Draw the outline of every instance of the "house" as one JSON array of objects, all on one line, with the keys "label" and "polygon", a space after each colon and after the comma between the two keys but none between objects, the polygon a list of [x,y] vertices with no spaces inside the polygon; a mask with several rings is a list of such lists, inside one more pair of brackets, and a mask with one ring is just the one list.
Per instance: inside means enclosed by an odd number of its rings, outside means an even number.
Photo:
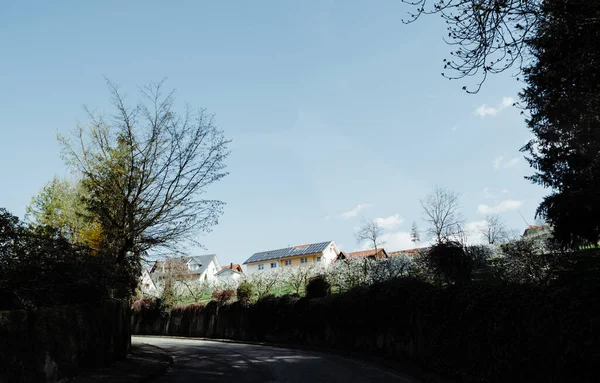
[{"label": "house", "polygon": [[145,294],[155,295],[158,291],[158,289],[156,283],[152,278],[150,274],[150,269],[144,269],[142,273],[140,288],[142,293]]},{"label": "house", "polygon": [[243,272],[242,268],[239,264],[235,264],[231,263],[231,264],[226,266],[222,266],[220,271],[216,275],[217,280],[221,282],[234,282],[239,280],[243,276]]},{"label": "house", "polygon": [[389,258],[389,254],[382,248],[377,248],[377,252],[373,249],[362,251],[348,253],[346,252],[340,252],[336,260],[365,259],[385,259]]},{"label": "house", "polygon": [[330,264],[336,259],[340,252],[333,241],[295,246],[279,249],[259,252],[254,254],[243,263],[247,268],[247,273],[250,274],[261,271],[272,270],[277,270],[283,267],[304,267],[312,265],[319,264],[326,266]]},{"label": "house", "polygon": [[183,278],[207,281],[212,281],[216,279],[217,272],[221,270],[221,266],[215,253],[207,255],[195,256],[190,257],[172,258],[165,260],[159,260],[155,262],[148,274],[150,278],[156,282],[169,274],[174,275],[176,274],[176,278]]}]

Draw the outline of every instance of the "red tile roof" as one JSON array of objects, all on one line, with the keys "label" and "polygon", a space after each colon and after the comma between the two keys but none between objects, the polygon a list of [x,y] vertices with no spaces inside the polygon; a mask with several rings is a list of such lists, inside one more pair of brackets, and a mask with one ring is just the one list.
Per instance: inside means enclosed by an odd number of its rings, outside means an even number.
[{"label": "red tile roof", "polygon": [[225,266],[220,267],[223,269],[231,269],[235,271],[242,272],[243,272],[241,266],[238,264],[233,264],[232,262],[232,264]]}]

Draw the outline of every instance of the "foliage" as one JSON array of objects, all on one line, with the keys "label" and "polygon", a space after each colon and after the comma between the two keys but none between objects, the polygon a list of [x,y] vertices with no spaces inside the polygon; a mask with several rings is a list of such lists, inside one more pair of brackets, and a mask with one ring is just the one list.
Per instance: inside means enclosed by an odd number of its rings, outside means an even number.
[{"label": "foliage", "polygon": [[544,16],[540,23],[538,34],[529,42],[537,62],[525,71],[526,89],[520,94],[530,114],[527,123],[534,136],[522,149],[528,155],[528,161],[536,172],[529,180],[552,190],[539,206],[536,214],[546,219],[553,228],[553,235],[562,245],[572,248],[588,244],[597,244],[600,239],[600,198],[598,191],[600,184],[600,143],[598,115],[600,111],[600,79],[597,75],[597,64],[600,59],[600,52],[596,47],[600,45],[600,5],[597,1],[575,0],[567,2],[556,0],[548,0],[543,3],[541,11]]},{"label": "foliage", "polygon": [[541,250],[536,246],[536,242],[528,239],[523,239],[502,245],[501,248],[503,258],[495,259],[493,264],[498,274],[506,280],[513,283],[540,285],[547,285],[555,278],[563,257],[560,252],[553,252],[547,253]]},{"label": "foliage", "polygon": [[89,111],[89,123],[86,127],[78,126],[72,137],[59,137],[63,147],[63,154],[68,163],[78,172],[85,192],[84,199],[86,214],[97,219],[103,230],[105,245],[114,254],[118,265],[138,265],[142,253],[152,248],[175,250],[198,237],[197,233],[209,231],[217,222],[223,203],[219,201],[202,199],[207,187],[226,175],[224,161],[228,154],[227,147],[229,142],[213,122],[213,118],[203,110],[194,112],[187,108],[181,115],[174,110],[172,92],[163,95],[162,83],[152,84],[141,91],[146,103],[129,107],[117,87],[108,82],[115,111],[113,123]]},{"label": "foliage", "polygon": [[310,278],[317,273],[321,271],[322,268],[317,266],[312,265],[308,267],[287,267],[282,270],[282,277],[286,283],[290,286],[292,291],[297,294],[303,293]]},{"label": "foliage", "polygon": [[306,286],[306,297],[310,299],[311,298],[316,298],[323,297],[331,293],[331,286],[326,277],[326,276],[321,274],[311,277]]},{"label": "foliage", "polygon": [[26,210],[26,217],[29,222],[34,225],[55,227],[60,234],[71,242],[86,246],[98,252],[102,249],[103,241],[103,235],[101,226],[97,221],[87,215],[83,199],[84,191],[81,182],[72,182],[55,177],[44,186],[37,196],[33,197],[30,204]]},{"label": "foliage", "polygon": [[444,283],[448,285],[464,285],[470,282],[474,262],[470,255],[460,243],[450,241],[438,243],[430,247],[421,257],[420,262],[426,273],[435,283]]},{"label": "foliage", "polygon": [[4,209],[0,209],[0,307],[7,308],[18,307],[31,308],[72,303],[96,302],[113,297],[121,297],[132,288],[130,279],[115,269],[107,256],[103,254],[94,254],[89,248],[72,244],[55,228],[44,226],[29,226],[22,223]]},{"label": "foliage", "polygon": [[236,295],[236,291],[232,289],[225,289],[221,290],[217,290],[212,293],[212,298],[217,301],[220,305],[222,305],[226,303],[232,299]]},{"label": "foliage", "polygon": [[242,281],[237,288],[236,291],[237,300],[243,303],[248,303],[253,296],[254,292],[254,288],[253,286],[250,282],[246,281]]},{"label": "foliage", "polygon": [[284,282],[284,275],[280,270],[275,271],[257,272],[247,276],[245,280],[251,284],[254,288],[255,293],[259,299],[265,296],[273,293],[275,289],[282,285]]},{"label": "foliage", "polygon": [[167,320],[154,321],[138,327],[140,333],[164,335],[183,335],[295,344],[369,354],[377,354],[396,361],[410,359],[431,371],[439,372],[449,380],[471,383],[537,381],[562,382],[595,382],[598,344],[600,337],[597,285],[572,287],[511,285],[489,286],[472,285],[454,288],[436,286],[411,278],[399,278],[317,299],[266,296],[241,312],[236,302],[218,311],[207,307],[187,321]]}]

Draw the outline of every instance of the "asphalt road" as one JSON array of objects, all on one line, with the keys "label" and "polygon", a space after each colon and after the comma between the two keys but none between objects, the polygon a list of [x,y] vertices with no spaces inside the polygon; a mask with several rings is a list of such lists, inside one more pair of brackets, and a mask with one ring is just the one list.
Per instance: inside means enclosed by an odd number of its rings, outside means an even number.
[{"label": "asphalt road", "polygon": [[171,353],[175,362],[165,375],[158,378],[156,382],[309,382],[396,382],[410,383],[418,381],[406,376],[365,363],[358,360],[325,353],[248,344],[160,337],[136,337],[136,341],[160,347]]}]

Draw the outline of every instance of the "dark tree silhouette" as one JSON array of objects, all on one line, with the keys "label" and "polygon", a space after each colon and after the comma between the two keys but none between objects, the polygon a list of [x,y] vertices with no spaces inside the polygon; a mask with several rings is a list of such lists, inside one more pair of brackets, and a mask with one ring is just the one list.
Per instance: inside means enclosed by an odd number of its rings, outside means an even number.
[{"label": "dark tree silhouette", "polygon": [[536,171],[528,180],[552,190],[537,209],[536,215],[545,219],[553,228],[555,238],[564,246],[573,247],[588,243],[596,244],[600,238],[600,80],[598,73],[600,58],[600,2],[583,0],[546,0],[541,10],[544,16],[539,25],[538,33],[529,42],[537,63],[524,71],[527,86],[521,95],[530,113],[527,124],[535,136],[521,149],[528,154],[527,160]]}]

